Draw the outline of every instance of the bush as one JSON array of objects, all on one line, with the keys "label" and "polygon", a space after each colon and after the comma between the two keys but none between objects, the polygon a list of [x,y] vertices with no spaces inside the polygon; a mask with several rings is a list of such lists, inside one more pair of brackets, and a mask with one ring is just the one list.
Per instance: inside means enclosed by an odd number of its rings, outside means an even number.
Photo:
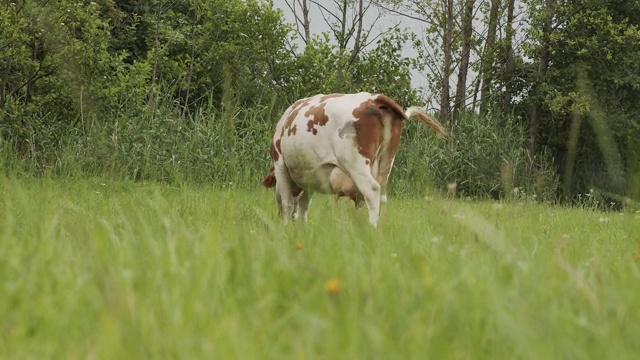
[{"label": "bush", "polygon": [[270,160],[268,153],[269,143],[278,114],[273,111],[273,106],[266,105],[243,108],[231,104],[216,107],[211,101],[196,112],[188,113],[183,118],[177,114],[170,98],[158,98],[153,108],[149,107],[139,115],[130,117],[123,114],[108,121],[95,119],[86,134],[69,133],[52,170],[55,174],[71,174],[76,172],[169,183],[186,182],[224,186],[231,184],[246,185],[253,184],[268,171]]},{"label": "bush", "polygon": [[546,201],[554,201],[560,184],[554,172],[551,154],[545,152],[531,159],[523,146],[525,139],[525,128],[510,119],[496,119],[490,116],[482,117],[472,114],[468,114],[458,122],[449,141],[436,138],[430,130],[413,122],[408,121],[394,171],[395,192],[400,195],[414,193],[416,188],[427,192],[429,187],[454,192],[460,196],[476,198],[498,198],[530,196]]},{"label": "bush", "polygon": [[[260,178],[269,170],[271,160],[268,154],[269,143],[276,123],[287,105],[277,102],[275,98],[262,100],[266,105],[240,106],[235,99],[230,98],[221,106],[211,100],[197,111],[181,114],[172,96],[159,96],[142,108],[124,111],[114,116],[93,114],[83,129],[72,129],[63,134],[57,142],[38,150],[41,155],[21,157],[11,150],[10,143],[6,142],[2,163],[18,165],[24,169],[39,169],[39,173],[68,176],[87,175],[175,183],[187,182],[225,187],[229,186],[256,187]],[[445,190],[449,184],[456,183],[456,195],[475,198],[498,198],[531,196],[544,201],[553,201],[560,186],[553,169],[550,154],[529,159],[524,148],[524,128],[510,120],[505,120],[501,126],[495,118],[467,115],[456,128],[449,141],[437,138],[431,130],[413,121],[408,120],[391,177],[390,193],[395,196],[412,196],[425,194],[435,189]]]}]

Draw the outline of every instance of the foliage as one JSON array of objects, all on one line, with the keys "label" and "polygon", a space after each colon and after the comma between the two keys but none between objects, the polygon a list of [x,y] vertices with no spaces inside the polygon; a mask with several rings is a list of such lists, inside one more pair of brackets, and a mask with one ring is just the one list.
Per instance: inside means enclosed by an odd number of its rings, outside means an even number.
[{"label": "foliage", "polygon": [[[51,154],[54,158],[48,162],[56,165],[49,169],[49,174],[70,175],[81,173],[100,175],[108,174],[114,178],[155,181],[165,183],[180,183],[251,184],[267,170],[269,165],[268,146],[274,123],[267,119],[275,119],[279,114],[275,113],[273,106],[256,106],[249,108],[234,107],[231,114],[223,107],[217,107],[211,102],[196,113],[188,113],[183,119],[175,114],[172,100],[156,98],[154,107],[133,120],[123,116],[108,124],[92,123],[85,138],[72,133],[67,135],[61,151]],[[232,116],[232,122],[227,121],[226,116]]]},{"label": "foliage", "polygon": [[328,36],[318,37],[297,57],[285,47],[291,27],[284,23],[281,12],[265,1],[157,1],[152,2],[108,1],[77,3],[63,0],[57,4],[26,2],[3,7],[2,48],[0,72],[3,76],[1,126],[4,163],[39,174],[104,174],[165,182],[180,181],[251,184],[268,169],[268,141],[273,125],[284,109],[297,98],[320,92],[380,91],[403,102],[414,103],[418,100],[410,85],[410,60],[399,55],[408,34],[396,30],[381,38],[376,45],[356,59],[349,58],[347,51],[333,46]]},{"label": "foliage", "polygon": [[419,63],[414,59],[402,55],[403,46],[408,42],[416,43],[416,36],[396,28],[383,36],[376,42],[376,46],[363,54],[362,59],[355,70],[353,78],[359,84],[362,89],[370,89],[369,92],[388,94],[400,103],[408,107],[419,104],[417,90],[410,87],[411,81],[411,69],[420,67]]},{"label": "foliage", "polygon": [[[640,17],[640,5],[636,2],[580,0],[582,1],[559,1],[553,9],[554,29],[550,37],[550,66],[545,76],[528,83],[539,82],[544,90],[542,99],[528,99],[524,102],[536,101],[542,103],[545,113],[540,131],[541,146],[551,148],[563,171],[575,165],[567,163],[571,146],[569,142],[571,125],[579,121],[576,148],[575,173],[564,171],[565,193],[584,193],[594,187],[621,195],[629,194],[632,189],[629,185],[635,175],[633,168],[638,159],[635,141],[640,135],[639,129],[640,109],[637,99],[640,95],[640,65],[637,60],[640,55],[640,28],[637,21]],[[534,24],[531,28],[533,36],[538,39],[541,35],[535,21],[544,15],[538,10],[532,10]],[[534,47],[530,56],[539,50]]]},{"label": "foliage", "polygon": [[[483,117],[467,113],[456,126],[451,139],[447,142],[437,138],[428,130],[419,124],[409,123],[400,149],[395,172],[392,176],[394,184],[398,181],[399,192],[411,194],[414,190],[429,187],[443,190],[449,188],[459,196],[477,198],[500,198],[525,197],[546,202],[555,202],[559,185],[549,154],[541,154],[531,159],[522,145],[525,138],[524,127],[512,119],[498,121],[490,116]],[[425,178],[432,182],[425,186]]]},{"label": "foliage", "polygon": [[[411,70],[427,68],[433,73],[431,89],[438,89],[440,25],[444,21],[440,3],[415,2],[428,24],[422,39],[406,30],[393,27],[374,41],[366,30],[352,49],[335,37],[355,40],[350,34],[315,34],[302,51],[290,46],[292,27],[269,0],[187,1],[62,0],[55,2],[10,2],[0,8],[0,133],[3,148],[0,161],[16,168],[4,170],[41,174],[108,174],[136,179],[252,184],[268,167],[267,145],[273,126],[284,109],[296,99],[318,93],[367,91],[384,93],[405,105],[420,105],[432,99],[421,99],[411,85]],[[525,44],[515,48],[509,68],[501,65],[511,46],[505,38],[496,39],[495,54],[470,64],[477,74],[481,61],[490,62],[494,80],[489,92],[491,109],[483,119],[469,114],[455,131],[455,139],[445,146],[411,124],[393,177],[397,183],[397,194],[410,194],[414,185],[430,181],[438,189],[456,181],[460,192],[470,196],[506,196],[500,168],[512,167],[514,175],[508,187],[522,187],[533,193],[538,176],[545,179],[544,199],[556,192],[569,196],[594,190],[627,200],[638,199],[640,172],[640,116],[639,99],[640,7],[635,2],[582,0],[554,2],[549,69],[540,74],[540,51],[545,40],[541,24],[546,17],[542,0],[525,1],[529,25]],[[525,155],[521,147],[532,107],[540,107],[539,142],[533,153]],[[460,59],[459,29],[453,29],[452,59]],[[482,38],[478,33],[471,38],[472,54],[481,54]],[[419,49],[419,58],[403,56],[403,47],[409,44]],[[481,18],[491,9],[485,1],[478,3]],[[572,127],[577,129],[575,144],[570,144]]]},{"label": "foliage", "polygon": [[291,84],[295,94],[306,94],[339,92],[344,93],[364,91],[387,94],[399,102],[409,106],[418,103],[417,91],[411,88],[411,76],[410,69],[418,65],[414,60],[402,55],[402,48],[412,36],[405,31],[396,29],[385,34],[377,40],[373,49],[363,50],[356,62],[352,60],[350,51],[340,49],[338,45],[333,44],[328,33],[313,37],[300,55],[296,57],[296,73],[293,77]]},{"label": "foliage", "polygon": [[147,68],[123,63],[124,54],[112,50],[108,19],[101,18],[99,6],[93,2],[78,4],[68,1],[62,1],[54,5],[44,5],[33,2],[14,2],[0,8],[2,23],[0,34],[0,73],[2,77],[2,86],[0,92],[0,129],[4,138],[14,139],[19,152],[28,152],[32,157],[38,157],[58,146],[60,134],[71,128],[81,128],[85,116],[90,112],[99,113],[119,108],[120,100],[141,97],[140,84]]}]

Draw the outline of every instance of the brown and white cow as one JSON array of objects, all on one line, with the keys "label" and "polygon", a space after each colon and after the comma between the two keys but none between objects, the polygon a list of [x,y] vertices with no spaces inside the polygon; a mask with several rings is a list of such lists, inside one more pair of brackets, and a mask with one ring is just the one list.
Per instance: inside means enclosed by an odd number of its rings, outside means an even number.
[{"label": "brown and white cow", "polygon": [[437,121],[415,106],[405,110],[392,99],[384,95],[362,92],[354,94],[322,94],[299,100],[287,109],[277,124],[270,148],[270,154],[273,161],[272,171],[260,182],[267,188],[276,186],[276,198],[281,217],[286,222],[292,218],[301,218],[306,222],[308,208],[314,193],[334,194],[337,199],[342,196],[350,197],[358,208],[364,200],[368,208],[369,220],[374,227],[378,224],[381,202],[386,202],[387,182],[399,144],[404,119],[416,118],[430,127],[439,135],[447,137],[447,132]]}]

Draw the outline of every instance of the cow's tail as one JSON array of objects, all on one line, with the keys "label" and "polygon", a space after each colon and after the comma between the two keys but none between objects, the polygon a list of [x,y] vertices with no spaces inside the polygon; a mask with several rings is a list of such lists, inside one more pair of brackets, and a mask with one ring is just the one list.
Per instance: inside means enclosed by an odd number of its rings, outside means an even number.
[{"label": "cow's tail", "polygon": [[443,125],[436,119],[432,116],[428,114],[418,107],[411,107],[406,110],[405,115],[409,118],[414,118],[425,124],[431,128],[436,134],[443,138],[448,139],[449,135],[447,131]]},{"label": "cow's tail", "polygon": [[267,188],[275,187],[276,183],[276,178],[274,172],[274,167],[272,166],[269,173],[260,181],[263,186]]}]

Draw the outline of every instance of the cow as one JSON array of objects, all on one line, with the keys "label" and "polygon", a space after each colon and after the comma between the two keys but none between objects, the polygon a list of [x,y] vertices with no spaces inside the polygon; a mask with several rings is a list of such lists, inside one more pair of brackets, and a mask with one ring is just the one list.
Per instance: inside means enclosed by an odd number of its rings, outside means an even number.
[{"label": "cow", "polygon": [[448,138],[447,132],[439,122],[417,107],[410,107],[406,110],[386,95],[361,92],[350,94],[320,94],[299,100],[287,108],[277,124],[270,145],[269,153],[273,163],[271,170],[261,181],[262,185],[268,188],[274,187],[280,216],[285,223],[292,219],[300,218],[306,223],[308,209],[314,193],[334,194],[337,201],[342,196],[352,199],[357,209],[363,202],[367,205],[370,224],[375,228],[379,222],[380,204],[387,202],[387,184],[400,141],[404,120],[416,119],[427,125],[441,137]]}]

